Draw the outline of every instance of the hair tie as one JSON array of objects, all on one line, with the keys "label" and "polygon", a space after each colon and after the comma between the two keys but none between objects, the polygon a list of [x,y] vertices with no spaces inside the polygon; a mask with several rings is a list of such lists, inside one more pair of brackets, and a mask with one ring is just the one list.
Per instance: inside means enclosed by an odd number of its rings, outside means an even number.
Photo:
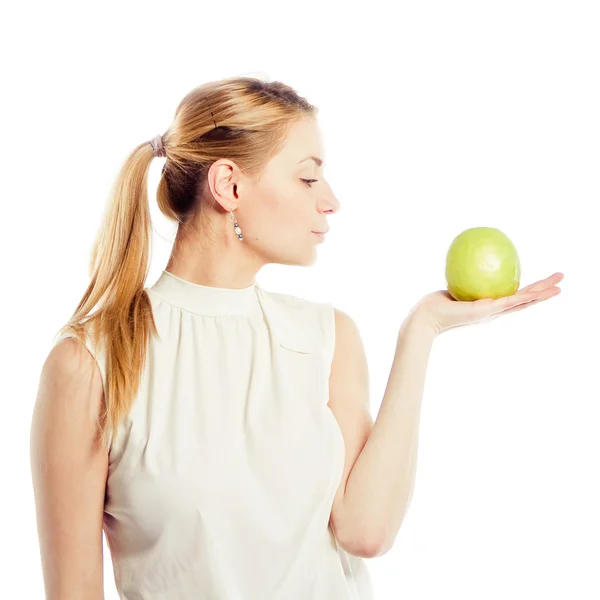
[{"label": "hair tie", "polygon": [[154,139],[150,141],[150,143],[153,149],[153,155],[156,157],[166,157],[166,152],[163,144],[162,135],[157,135]]}]

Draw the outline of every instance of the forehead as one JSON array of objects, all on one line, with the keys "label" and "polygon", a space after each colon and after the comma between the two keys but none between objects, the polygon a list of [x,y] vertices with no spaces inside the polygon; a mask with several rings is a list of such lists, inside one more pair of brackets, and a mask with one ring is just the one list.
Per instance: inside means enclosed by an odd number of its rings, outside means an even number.
[{"label": "forehead", "polygon": [[298,165],[298,162],[310,156],[314,156],[324,160],[324,155],[321,132],[317,122],[314,118],[307,118],[299,121],[290,126],[284,145],[279,155],[275,157],[282,161],[295,165],[302,166],[306,165],[315,166],[314,160],[307,160]]}]

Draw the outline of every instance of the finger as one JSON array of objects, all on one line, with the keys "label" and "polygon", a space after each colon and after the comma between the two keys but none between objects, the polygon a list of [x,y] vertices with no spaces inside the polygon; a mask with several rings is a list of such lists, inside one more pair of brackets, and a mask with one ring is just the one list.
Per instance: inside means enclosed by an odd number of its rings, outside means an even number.
[{"label": "finger", "polygon": [[557,288],[550,293],[545,294],[536,296],[528,301],[518,303],[503,311],[499,313],[494,314],[492,317],[493,320],[499,316],[519,311],[544,301],[561,293],[561,288]]},{"label": "finger", "polygon": [[557,287],[551,287],[553,288],[546,289],[540,292],[534,291],[524,295],[522,299],[517,299],[507,303],[507,308],[502,312],[507,312],[519,307],[525,308],[533,303],[541,302],[557,295],[561,292],[561,288]]},{"label": "finger", "polygon": [[510,313],[517,312],[526,308],[534,304],[536,304],[542,301],[541,299],[537,299],[532,301],[523,303],[512,307],[502,312],[494,314],[491,318],[491,321],[499,317]]},{"label": "finger", "polygon": [[[536,299],[545,300],[561,292],[561,289],[555,286],[548,288],[544,288],[540,291],[531,290],[527,292],[525,288],[515,294],[494,299],[488,298],[481,299],[471,302],[471,318],[487,318],[493,315],[502,314],[516,306],[530,303]],[[562,280],[562,274],[558,273],[547,279],[549,280]],[[532,284],[529,288],[537,284]],[[538,284],[543,282],[537,282]]]},{"label": "finger", "polygon": [[517,306],[527,305],[534,301],[547,299],[561,292],[559,287],[553,287],[540,292],[534,291],[526,292],[522,291],[511,296],[506,296],[493,300],[491,305],[488,309],[489,314],[495,315],[499,314],[503,314]]},{"label": "finger", "polygon": [[[522,303],[512,307],[500,314],[503,315],[510,313],[517,312],[539,303],[549,298],[541,298],[539,297],[536,299],[528,302]],[[495,316],[500,316],[499,314]]]},{"label": "finger", "polygon": [[560,272],[557,272],[545,279],[534,283],[527,286],[517,292],[517,294],[523,293],[527,293],[531,291],[541,291],[547,288],[558,284],[564,278],[564,274]]}]

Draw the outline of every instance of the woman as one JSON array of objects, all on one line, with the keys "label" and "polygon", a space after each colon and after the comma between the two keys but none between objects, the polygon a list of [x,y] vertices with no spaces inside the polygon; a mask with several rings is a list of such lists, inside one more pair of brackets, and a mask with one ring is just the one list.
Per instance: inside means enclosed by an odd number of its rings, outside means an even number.
[{"label": "woman", "polygon": [[[168,132],[136,147],[121,170],[92,258],[92,279],[83,299],[44,363],[31,431],[32,469],[46,598],[103,598],[102,530],[110,548],[117,588],[123,600],[191,599],[332,600],[372,598],[371,586],[364,559],[380,555],[391,547],[410,502],[415,467],[418,414],[428,356],[434,338],[444,330],[523,308],[559,293],[560,272],[505,299],[458,303],[440,290],[420,300],[403,323],[386,396],[375,425],[369,412],[367,367],[360,336],[351,318],[331,305],[266,291],[256,281],[256,274],[264,264],[311,265],[328,226],[326,218],[340,207],[322,172],[323,160],[315,108],[283,83],[235,77],[197,87],[182,100]],[[146,179],[153,156],[167,156],[156,197],[162,213],[180,224],[170,260],[154,286],[146,288],[151,232]]]}]

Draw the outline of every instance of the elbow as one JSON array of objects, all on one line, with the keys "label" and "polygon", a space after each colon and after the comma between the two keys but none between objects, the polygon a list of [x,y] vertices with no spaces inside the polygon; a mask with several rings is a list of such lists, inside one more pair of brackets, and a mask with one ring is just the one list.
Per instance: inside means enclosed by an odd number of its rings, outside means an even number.
[{"label": "elbow", "polygon": [[335,536],[339,545],[349,554],[362,558],[375,558],[385,555],[393,547],[398,533],[403,523],[408,510],[408,504],[402,514],[396,517],[396,520],[385,524],[380,522],[376,524],[372,523],[367,527],[363,526],[360,530],[348,527],[334,530]]},{"label": "elbow", "polygon": [[384,555],[391,550],[395,542],[397,535],[402,523],[400,523],[397,529],[389,529],[377,535],[365,536],[363,537],[362,542],[358,542],[352,546],[358,550],[354,554],[363,558],[376,558]]},{"label": "elbow", "polygon": [[338,540],[339,546],[347,552],[347,553],[360,558],[374,558],[384,555],[392,545],[385,543],[385,536],[365,535],[361,536],[356,536],[350,539]]},{"label": "elbow", "polygon": [[370,543],[364,545],[362,554],[364,558],[374,558],[382,556],[386,554],[391,548],[393,544],[393,539],[391,542],[387,541],[387,538],[380,536],[370,541]]},{"label": "elbow", "polygon": [[377,541],[371,543],[364,546],[360,555],[363,558],[368,558],[370,559],[382,556],[387,552],[386,546],[377,540]]}]

